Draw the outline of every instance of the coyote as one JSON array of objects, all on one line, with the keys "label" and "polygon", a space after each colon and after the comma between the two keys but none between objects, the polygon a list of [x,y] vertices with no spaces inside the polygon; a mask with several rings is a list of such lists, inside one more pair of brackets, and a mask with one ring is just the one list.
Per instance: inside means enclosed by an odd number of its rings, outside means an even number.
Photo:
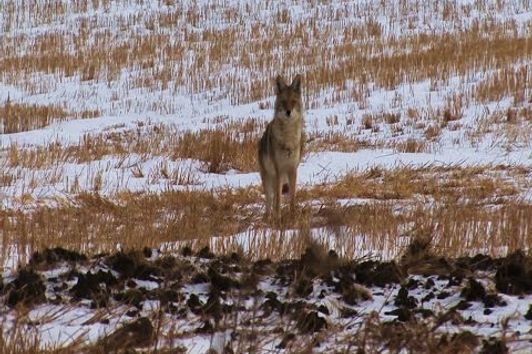
[{"label": "coyote", "polygon": [[275,83],[276,100],[273,120],[268,124],[258,146],[258,158],[261,176],[266,202],[266,218],[270,217],[272,210],[272,199],[276,219],[279,219],[280,215],[281,194],[288,189],[291,210],[294,212],[297,175],[297,169],[302,156],[304,139],[303,124],[303,108],[301,96],[301,76],[297,75],[290,86],[286,84],[281,76],[277,76]]}]

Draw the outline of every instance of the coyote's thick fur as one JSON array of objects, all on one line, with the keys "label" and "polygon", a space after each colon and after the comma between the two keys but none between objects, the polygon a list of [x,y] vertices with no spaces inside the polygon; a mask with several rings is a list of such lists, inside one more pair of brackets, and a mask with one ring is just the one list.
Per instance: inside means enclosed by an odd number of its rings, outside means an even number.
[{"label": "coyote's thick fur", "polygon": [[276,218],[280,217],[281,194],[287,183],[291,210],[295,209],[295,198],[298,166],[301,160],[304,140],[303,121],[303,106],[301,96],[301,76],[297,75],[290,86],[286,85],[282,77],[278,76],[275,82],[276,96],[274,116],[272,121],[268,124],[258,146],[258,157],[262,182],[266,201],[266,216],[270,217],[272,209],[272,200]]}]

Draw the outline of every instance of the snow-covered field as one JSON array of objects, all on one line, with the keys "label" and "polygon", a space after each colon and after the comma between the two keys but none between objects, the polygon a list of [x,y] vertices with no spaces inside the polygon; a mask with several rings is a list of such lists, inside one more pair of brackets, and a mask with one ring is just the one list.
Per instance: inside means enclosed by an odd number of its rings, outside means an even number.
[{"label": "snow-covered field", "polygon": [[[189,248],[173,255],[147,249],[140,252],[120,253],[88,260],[85,256],[60,249],[48,249],[32,258],[30,266],[19,272],[16,278],[8,277],[9,294],[3,299],[11,309],[22,304],[31,309],[24,314],[22,326],[30,333],[39,335],[43,346],[70,346],[75,352],[85,343],[91,343],[104,352],[126,350],[133,347],[170,348],[178,352],[203,353],[209,350],[241,352],[339,352],[360,348],[372,353],[402,349],[408,352],[446,351],[455,348],[469,352],[481,346],[484,351],[507,347],[511,352],[528,353],[531,347],[532,287],[531,270],[526,274],[516,275],[514,270],[530,268],[532,260],[519,252],[501,260],[483,256],[460,258],[446,263],[422,250],[396,263],[366,261],[346,262],[332,252],[326,253],[311,247],[298,259],[273,263],[269,260],[250,262],[235,253],[217,257],[204,248],[194,256]],[[3,331],[8,333],[20,319],[18,313],[11,311],[4,316]]]},{"label": "snow-covered field", "polygon": [[[307,131],[318,136],[336,132],[355,138],[368,146],[355,152],[341,154],[333,151],[311,152],[302,164],[299,183],[304,186],[321,183],[326,176],[329,182],[346,171],[380,166],[384,167],[440,165],[449,166],[508,165],[531,166],[530,137],[530,50],[529,41],[531,17],[529,3],[520,1],[476,3],[471,1],[450,2],[434,5],[410,3],[380,5],[363,2],[335,2],[315,8],[306,2],[256,4],[254,14],[241,2],[203,1],[189,5],[166,2],[167,6],[156,1],[103,3],[95,9],[89,1],[83,9],[68,2],[36,2],[35,7],[24,8],[24,2],[13,1],[3,4],[5,11],[14,6],[15,19],[5,13],[0,19],[3,29],[1,36],[6,45],[3,56],[23,61],[26,56],[51,56],[55,48],[35,49],[49,37],[64,35],[64,47],[57,48],[58,54],[71,55],[88,50],[101,31],[113,39],[113,45],[129,44],[128,39],[157,34],[169,36],[173,43],[162,42],[150,69],[139,68],[135,59],[128,60],[115,76],[109,77],[113,58],[100,58],[102,71],[89,81],[76,71],[69,75],[61,71],[61,64],[56,69],[24,67],[17,69],[22,73],[4,71],[0,87],[0,102],[33,105],[59,105],[73,117],[75,112],[92,111],[99,112],[94,119],[73,119],[49,124],[42,128],[0,135],[2,174],[13,177],[0,186],[3,208],[24,208],[29,200],[37,204],[69,195],[74,180],[80,181],[78,192],[92,189],[94,176],[99,175],[102,181],[100,193],[110,196],[123,190],[140,191],[158,191],[183,188],[167,181],[150,177],[161,160],[170,164],[170,169],[187,161],[168,159],[172,152],[170,148],[154,156],[150,153],[140,156],[129,154],[106,155],[96,160],[80,163],[68,155],[39,168],[22,166],[9,162],[9,148],[30,149],[58,144],[62,149],[83,144],[84,136],[114,136],[121,145],[120,133],[128,132],[154,134],[149,126],[162,125],[171,129],[169,134],[221,127],[229,122],[241,122],[251,118],[263,121],[271,120],[273,96],[272,78],[279,72],[288,75],[301,71],[308,80],[305,102]],[[243,35],[254,25],[269,30],[308,24],[309,18],[324,19],[315,29],[327,28],[327,35],[308,34],[310,44],[326,35],[330,42],[345,40],[344,28],[357,29],[370,20],[380,30],[374,45],[411,36],[428,36],[451,35],[488,23],[492,26],[501,25],[504,36],[526,39],[526,46],[502,68],[495,64],[475,63],[461,76],[451,72],[416,81],[410,72],[398,73],[405,77],[390,89],[369,80],[374,73],[368,72],[365,78],[346,76],[340,81],[314,83],[313,72],[321,69],[317,59],[314,67],[304,67],[306,60],[293,58],[291,52],[279,52],[272,63],[295,62],[292,66],[244,69],[239,53],[233,58],[222,50],[224,57],[221,62],[205,63],[206,74],[220,77],[200,77],[201,71],[193,74],[196,80],[225,82],[227,76],[233,80],[230,86],[218,85],[209,90],[200,91],[176,73],[192,69],[193,56],[203,54],[192,38],[187,48],[186,34],[230,28]],[[198,182],[193,188],[213,188],[258,185],[257,173],[204,174],[199,163],[191,163]],[[516,72],[525,72],[512,91],[512,83],[503,83],[499,100],[475,98],[475,90],[492,75],[501,74],[500,80],[515,80],[505,71]],[[238,91],[253,86],[258,79],[261,90],[259,99],[245,104],[233,104],[238,99]],[[164,61],[164,50],[173,44],[181,46],[188,54],[189,61]],[[374,49],[373,57],[408,54],[413,48],[397,48],[398,52]],[[175,14],[175,20],[169,28],[150,22],[165,14]],[[411,153],[399,143],[411,140],[424,143],[420,153]],[[51,9],[48,21],[39,18],[51,4],[61,4],[62,13],[56,14]],[[186,17],[187,12],[197,12],[207,20],[195,26]],[[175,86],[158,79],[158,70],[169,70],[169,81],[176,77]],[[289,13],[291,24],[276,23],[277,13]],[[516,124],[504,124],[509,109],[515,109]],[[397,114],[397,123],[387,123],[377,116]],[[430,126],[441,130],[434,137],[427,138]],[[294,41],[294,50],[304,49],[298,36]],[[326,65],[343,65],[326,56]],[[241,17],[234,20],[216,7]],[[152,79],[146,85],[136,84],[135,80]],[[87,45],[69,42],[80,37]],[[140,177],[131,166],[137,166],[145,177]],[[424,69],[414,63],[411,72]],[[206,40],[203,46],[208,47],[217,44]],[[377,117],[365,124],[364,117]],[[361,98],[350,91],[361,91]],[[329,19],[330,12],[339,17]],[[424,46],[416,50],[430,50]]]},{"label": "snow-covered field", "polygon": [[[397,259],[415,236],[431,236],[435,250],[446,256],[474,255],[479,252],[501,257],[518,249],[529,253],[532,242],[532,4],[527,0],[418,2],[333,1],[322,3],[302,1],[122,1],[0,1],[0,251],[4,279],[12,281],[17,269],[35,250],[58,245],[92,253],[149,246],[170,252],[186,245],[207,246],[221,252],[237,249],[254,259],[298,257],[309,238],[335,250],[343,258]],[[264,222],[259,176],[254,165],[255,144],[273,112],[273,78],[280,73],[289,79],[299,72],[303,77],[307,152],[298,172],[300,214],[277,230]],[[101,331],[95,325],[86,336],[96,341]],[[367,312],[385,299],[376,295]],[[188,351],[199,351],[191,336]],[[93,313],[82,306],[67,311]],[[110,315],[110,326],[122,322]],[[51,334],[47,340],[65,342]],[[513,309],[522,315],[524,304]],[[472,318],[480,321],[473,305]]]}]

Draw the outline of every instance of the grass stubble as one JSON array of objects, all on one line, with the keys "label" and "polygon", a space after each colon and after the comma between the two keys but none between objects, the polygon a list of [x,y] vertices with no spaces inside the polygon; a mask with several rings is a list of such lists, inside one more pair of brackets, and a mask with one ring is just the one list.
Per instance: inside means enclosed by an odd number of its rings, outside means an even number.
[{"label": "grass stubble", "polygon": [[[83,104],[80,109],[66,102],[29,103],[9,97],[0,104],[0,134],[26,132],[65,120],[94,118],[109,114],[134,112],[128,90],[163,91],[192,95],[209,92],[236,105],[258,102],[258,110],[270,109],[271,79],[277,72],[303,72],[307,108],[329,107],[346,102],[355,102],[362,111],[369,107],[368,98],[374,89],[391,90],[426,80],[435,92],[459,77],[458,92],[449,93],[443,106],[412,107],[398,95],[387,110],[326,117],[327,130],[308,128],[306,153],[326,151],[354,152],[362,148],[390,148],[399,153],[437,152],[439,139],[446,133],[466,128],[465,137],[455,142],[477,144],[489,133],[505,141],[507,149],[532,142],[530,99],[530,24],[521,27],[515,20],[473,19],[470,25],[444,34],[437,31],[396,35],[374,19],[374,14],[389,13],[392,21],[405,21],[403,14],[422,11],[407,0],[391,10],[384,2],[364,4],[353,10],[326,7],[312,15],[299,18],[269,2],[238,8],[198,7],[165,0],[161,11],[147,11],[139,16],[109,15],[128,35],[117,40],[112,28],[98,28],[106,22],[91,21],[96,11],[110,8],[110,1],[43,2],[24,7],[17,1],[4,1],[0,6],[3,21],[0,36],[0,81],[34,95],[52,91],[64,79],[79,85],[107,85],[117,109]],[[120,191],[104,194],[105,171],[96,169],[87,182],[64,177],[66,164],[82,165],[112,157],[124,161],[135,155],[141,163],[157,156],[172,162],[190,158],[201,161],[205,173],[255,172],[255,145],[265,122],[252,118],[232,122],[222,117],[208,128],[185,132],[157,124],[84,135],[78,143],[66,145],[53,141],[41,147],[10,145],[0,155],[0,188],[13,186],[23,179],[23,192],[16,195],[21,204],[32,202],[39,187],[63,183],[70,193],[53,206],[36,204],[32,211],[0,208],[1,260],[4,264],[15,247],[23,265],[30,253],[56,245],[91,254],[114,251],[118,243],[124,250],[151,247],[172,250],[189,244],[195,251],[207,245],[220,252],[243,251],[242,241],[233,235],[243,234],[249,247],[244,250],[251,259],[269,258],[276,260],[299,257],[308,245],[309,236],[326,248],[335,248],[341,257],[384,254],[391,259],[400,255],[415,236],[429,237],[435,254],[454,258],[471,249],[495,256],[521,249],[530,251],[532,243],[532,207],[522,192],[531,191],[530,168],[497,166],[404,167],[393,170],[350,171],[333,183],[302,187],[298,196],[299,207],[294,217],[285,217],[280,228],[272,228],[262,220],[262,197],[259,187],[202,191],[193,188],[199,181],[190,168],[169,169],[163,162],[153,171],[143,170],[140,163],[126,167],[136,177],[152,176],[183,188],[155,193]],[[36,336],[25,333],[22,319],[8,337],[0,335],[0,352],[29,353],[42,351]],[[475,12],[488,13],[482,2],[461,6],[445,1],[428,12],[448,23]],[[487,110],[473,128],[464,126],[464,114],[470,106],[501,101],[511,97],[510,108]],[[19,29],[28,26],[52,26],[73,13],[80,14],[76,31],[45,31],[29,36]],[[366,341],[382,339],[383,324],[369,319],[363,337]],[[257,13],[271,6],[273,19],[244,26],[247,12]],[[174,29],[194,27],[213,18],[233,25],[196,31]],[[149,107],[159,114],[175,113],[171,102],[161,101]],[[351,11],[366,14],[365,20],[345,25],[340,20]],[[404,329],[428,339],[427,343],[437,343],[419,326]],[[408,19],[408,28],[422,27],[423,16]],[[283,55],[280,69],[278,56],[264,53],[291,53],[297,51],[303,55]],[[90,101],[91,94],[80,89],[78,101]],[[474,85],[468,85],[479,71],[487,74]],[[119,85],[124,70],[130,73],[124,86]],[[386,138],[379,136],[382,131],[390,132]],[[53,349],[45,352],[69,352]]]}]

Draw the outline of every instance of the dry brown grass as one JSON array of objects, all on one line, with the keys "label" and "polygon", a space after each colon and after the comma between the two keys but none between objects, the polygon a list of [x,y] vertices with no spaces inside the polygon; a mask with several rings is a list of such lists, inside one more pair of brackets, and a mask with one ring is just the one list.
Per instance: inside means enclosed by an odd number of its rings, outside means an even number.
[{"label": "dry brown grass", "polygon": [[[306,152],[337,151],[354,152],[362,148],[384,147],[407,153],[430,152],[441,135],[468,125],[463,113],[474,104],[486,104],[511,98],[511,105],[479,117],[478,125],[466,131],[466,139],[475,146],[489,133],[510,152],[516,146],[529,146],[532,140],[530,98],[530,24],[520,25],[514,20],[501,20],[490,14],[508,9],[509,3],[497,0],[491,9],[483,1],[457,6],[452,0],[422,6],[412,0],[394,4],[382,1],[354,5],[354,13],[364,21],[347,22],[353,16],[348,7],[322,5],[319,11],[308,10],[309,16],[297,16],[273,2],[258,2],[236,7],[165,0],[157,9],[135,13],[113,12],[113,7],[132,3],[127,0],[33,1],[5,0],[0,5],[0,81],[30,96],[52,93],[50,103],[37,105],[7,100],[0,105],[0,134],[22,132],[70,119],[152,111],[162,114],[182,114],[171,101],[177,96],[203,97],[209,103],[226,99],[234,105],[258,101],[258,110],[271,110],[272,78],[279,73],[304,75],[305,108],[325,108],[353,102],[362,113],[333,114],[323,118],[329,130],[315,131],[308,127]],[[418,232],[432,241],[435,254],[455,257],[474,250],[493,255],[531,247],[532,207],[520,194],[531,189],[530,169],[489,166],[471,168],[455,167],[398,168],[390,171],[377,168],[348,174],[334,183],[300,188],[297,212],[274,227],[262,220],[262,196],[259,187],[200,191],[194,189],[199,180],[195,170],[170,163],[187,157],[203,162],[203,172],[225,173],[233,169],[244,173],[256,171],[256,145],[266,123],[253,117],[239,122],[220,116],[204,121],[198,130],[184,131],[158,124],[140,123],[134,129],[106,130],[66,146],[55,142],[39,147],[12,145],[0,153],[0,187],[22,189],[11,199],[32,209],[17,210],[0,207],[1,263],[7,259],[8,245],[16,248],[23,260],[30,252],[57,245],[89,253],[115,251],[117,244],[126,249],[148,246],[175,249],[187,244],[197,249],[207,244],[219,251],[235,250],[242,253],[242,243],[250,245],[246,252],[252,259],[268,257],[276,260],[300,256],[311,238],[347,258],[368,254],[395,257]],[[110,157],[135,178],[145,178],[148,184],[163,180],[183,190],[156,193],[108,192],[105,167],[95,167],[85,182],[76,177],[65,182],[69,193],[52,207],[41,205],[35,191],[63,180],[65,163],[90,164]],[[420,326],[409,328],[370,322],[355,340],[369,350],[385,341],[399,350],[456,351],[458,343],[442,342]],[[370,107],[370,96],[375,92],[426,80],[439,98],[441,88],[454,88],[441,105],[418,106],[408,101],[407,85],[382,108]],[[7,336],[0,334],[0,353],[78,352],[74,349],[38,350],[38,340],[18,330]],[[163,92],[167,97],[138,112],[134,101],[143,94]],[[109,88],[111,101],[93,109],[94,89]],[[63,102],[59,97],[64,83],[84,88]],[[415,29],[432,27],[432,18],[448,21],[445,32]],[[463,29],[460,20],[478,13],[486,15]],[[142,163],[154,157],[163,157],[152,170],[143,169]],[[255,14],[271,12],[273,17],[264,21],[248,22]],[[375,20],[385,13],[395,24],[385,26]],[[426,344],[411,340],[403,333],[427,337]],[[395,25],[406,30],[400,36],[394,31]],[[481,72],[488,73],[478,81],[474,78]],[[73,31],[71,23],[73,13],[77,20]],[[124,163],[134,155],[134,164]]]},{"label": "dry brown grass", "polygon": [[[349,11],[326,6],[316,15],[296,18],[287,10],[275,10],[275,20],[245,24],[249,14],[273,8],[273,2],[234,8],[190,6],[176,2],[165,2],[166,8],[133,16],[114,12],[101,22],[92,20],[88,12],[111,9],[108,1],[45,2],[29,6],[17,6],[13,0],[3,4],[0,61],[1,82],[14,85],[30,94],[45,93],[61,80],[92,84],[113,85],[126,69],[128,74],[124,89],[167,90],[181,94],[213,92],[213,99],[228,99],[233,104],[260,101],[258,109],[272,109],[267,99],[272,93],[271,79],[278,71],[286,73],[302,72],[305,84],[305,103],[308,109],[355,101],[361,109],[367,108],[371,89],[393,89],[399,84],[430,80],[432,89],[438,90],[456,76],[466,77],[481,71],[490,72],[474,89],[450,94],[442,107],[426,111],[417,107],[404,107],[400,94],[393,97],[390,107],[378,112],[363,112],[359,126],[352,115],[344,120],[334,114],[325,119],[331,131],[315,133],[309,130],[306,151],[315,152],[330,150],[350,152],[369,147],[390,147],[399,152],[427,152],[444,130],[459,129],[464,111],[473,101],[489,102],[513,95],[512,109],[491,116],[471,136],[493,131],[493,124],[507,124],[502,134],[512,143],[526,143],[529,132],[521,131],[519,123],[532,120],[527,104],[527,61],[532,55],[532,46],[514,21],[474,20],[472,26],[445,33],[432,32],[393,34],[372,18],[372,14],[391,13],[385,2],[360,5],[356,12],[366,14],[367,20],[345,26],[341,20]],[[201,192],[170,192],[157,196],[124,194],[109,200],[98,195],[83,194],[58,209],[37,208],[34,215],[2,210],[7,239],[39,245],[64,242],[81,249],[89,236],[94,237],[106,250],[118,239],[132,247],[152,233],[154,243],[184,238],[176,230],[200,239],[215,235],[228,235],[250,227],[259,233],[264,228],[255,204],[261,202],[257,189],[234,192],[253,196],[239,199],[226,191],[223,197]],[[86,135],[78,143],[67,146],[51,143],[43,147],[29,148],[13,145],[6,151],[6,161],[0,176],[0,185],[8,186],[25,177],[27,190],[17,197],[22,201],[32,200],[31,190],[42,183],[34,170],[24,175],[19,169],[37,170],[56,167],[46,175],[47,183],[59,180],[63,163],[88,163],[112,156],[122,161],[134,154],[144,161],[157,155],[172,160],[187,158],[203,161],[205,172],[224,173],[232,169],[244,172],[255,171],[256,144],[266,123],[254,119],[232,122],[221,116],[204,123],[208,128],[185,132],[159,125],[139,125],[138,129],[102,132],[98,135]],[[508,218],[500,212],[521,187],[504,179],[470,172],[454,167],[453,171],[405,169],[390,172],[373,170],[366,174],[350,174],[336,184],[301,190],[300,203],[318,199],[327,206],[326,212],[305,207],[290,225],[303,230],[311,225],[348,225],[345,216],[358,209],[365,219],[377,212],[389,218],[394,229],[385,232],[377,228],[370,232],[378,241],[400,231],[405,217],[394,224],[395,217],[389,200],[433,199],[442,205],[471,208],[471,220],[485,220],[487,211],[495,220]],[[4,132],[24,131],[45,126],[56,120],[93,117],[102,114],[97,110],[76,111],[61,104],[44,106],[5,102],[0,111]],[[194,185],[198,179],[190,169],[172,169],[162,162],[152,171],[144,171],[137,163],[128,167],[133,176],[150,180],[165,179],[176,185]],[[480,2],[462,7],[447,2],[442,6],[435,6],[433,15],[452,22],[477,11],[487,11]],[[79,14],[78,32],[43,31],[29,36],[18,30],[30,26],[55,25],[71,12]],[[411,128],[419,130],[426,137],[381,141],[361,138],[358,134],[362,129],[373,135],[387,128],[394,136],[401,136]],[[404,2],[392,10],[392,20],[408,20],[407,28],[416,29],[419,20],[402,16],[420,11],[414,3]],[[333,203],[334,199],[354,197],[379,201],[378,205],[341,209]],[[101,192],[105,185],[105,174],[98,169],[90,177],[91,190]],[[230,25],[221,28],[206,27],[199,31],[189,30],[215,17]],[[107,23],[117,23],[126,36],[118,41]],[[530,210],[515,200],[507,206],[519,215]],[[433,218],[434,210],[428,212],[423,202],[417,209],[422,217]],[[81,181],[75,180],[68,186],[71,193],[79,193]],[[276,53],[299,52],[297,56],[283,56],[282,65]],[[162,103],[153,107],[155,111],[173,111]],[[154,209],[144,216],[142,202]],[[34,75],[46,75],[47,80],[31,80]],[[492,211],[487,207],[488,201],[498,204]],[[69,225],[76,217],[81,219],[80,225]],[[347,133],[339,132],[345,122]],[[519,230],[515,239],[523,238]]]},{"label": "dry brown grass", "polygon": [[[103,6],[99,2],[91,5],[85,0],[74,5],[57,2],[50,6],[17,7],[11,2],[5,3],[3,45],[0,54],[0,71],[6,81],[30,88],[35,86],[24,77],[36,72],[67,77],[79,76],[80,81],[110,82],[117,79],[122,69],[141,70],[130,78],[131,88],[139,87],[164,89],[185,87],[186,93],[198,93],[222,87],[227,88],[224,94],[234,105],[256,101],[271,95],[271,79],[276,71],[292,71],[304,68],[304,76],[308,107],[317,107],[321,90],[332,88],[336,91],[328,104],[351,98],[363,103],[368,81],[384,88],[393,88],[401,82],[414,82],[427,79],[442,83],[454,75],[466,75],[470,72],[500,67],[530,57],[532,50],[527,38],[516,30],[517,24],[511,20],[503,22],[475,21],[470,28],[448,34],[384,35],[382,26],[371,18],[359,24],[339,25],[343,10],[326,7],[316,16],[295,18],[286,11],[277,13],[277,21],[255,22],[251,27],[245,26],[249,14],[273,7],[271,3],[246,7],[225,9],[216,5],[205,7],[172,3],[169,8],[136,16],[115,13],[112,22],[119,23],[126,31],[135,26],[147,29],[145,34],[132,33],[117,43],[110,28],[97,28],[89,16],[81,16],[78,33],[46,32],[31,38],[9,31],[22,25],[17,22],[29,17],[35,25],[50,24],[63,18],[67,13],[66,8],[84,9]],[[523,99],[523,69],[518,69],[516,73],[504,72],[486,80],[487,89],[480,89],[479,95],[485,99],[496,98],[510,90]],[[186,29],[199,23],[207,23],[213,17],[233,25],[220,29],[206,28],[199,32]],[[452,6],[438,15],[448,19],[464,17],[464,9]],[[387,4],[360,5],[359,13],[383,13]],[[281,68],[275,52],[290,53],[295,51],[301,55],[284,57]],[[241,80],[241,71],[226,70],[236,66],[249,73],[248,80]],[[356,83],[351,89],[345,89],[346,79]],[[416,7],[406,2],[407,11],[416,11]],[[186,60],[190,49],[196,60]],[[500,84],[512,74],[513,82]],[[324,52],[323,43],[332,43]]]},{"label": "dry brown grass", "polygon": [[2,211],[0,217],[4,236],[10,237],[10,242],[20,245],[28,242],[38,249],[48,244],[63,244],[74,249],[85,250],[89,247],[99,251],[110,250],[118,242],[128,247],[139,247],[146,243],[148,234],[153,246],[165,242],[236,233],[248,224],[238,219],[246,215],[237,212],[249,197],[243,193],[227,191],[220,197],[208,192],[169,192],[158,195],[140,195],[121,193],[115,202],[96,194],[86,193],[79,194],[74,201],[75,205],[67,205],[57,208],[39,208],[30,214]]},{"label": "dry brown grass", "polygon": [[[278,72],[303,72],[306,106],[312,108],[356,101],[361,109],[365,108],[372,89],[393,89],[399,84],[430,80],[435,91],[457,76],[468,77],[484,70],[490,74],[472,89],[450,94],[443,106],[427,112],[417,107],[404,107],[401,95],[396,93],[389,110],[362,113],[360,127],[352,115],[345,119],[346,133],[338,133],[345,121],[336,114],[326,118],[327,125],[335,130],[309,134],[308,151],[335,150],[353,152],[362,147],[390,147],[399,152],[428,152],[443,130],[459,130],[463,112],[473,101],[488,102],[510,96],[515,99],[506,115],[506,121],[519,127],[504,130],[510,144],[526,142],[531,129],[520,131],[519,124],[532,120],[527,104],[527,61],[532,52],[529,40],[515,21],[474,20],[470,27],[445,33],[432,32],[393,34],[372,18],[371,14],[389,13],[392,21],[408,21],[407,29],[416,29],[420,20],[405,14],[421,11],[417,5],[408,1],[391,8],[385,3],[358,4],[357,12],[367,14],[365,21],[345,25],[341,19],[348,15],[348,10],[325,6],[319,13],[299,18],[268,3],[237,8],[221,8],[216,4],[206,7],[169,2],[166,7],[133,16],[113,12],[103,21],[94,21],[86,11],[109,10],[109,3],[104,1],[53,2],[31,6],[19,6],[13,1],[5,1],[2,14],[4,30],[0,35],[0,70],[3,82],[14,85],[30,94],[40,94],[55,90],[59,82],[64,80],[83,85],[102,84],[110,86],[120,83],[120,89],[112,92],[112,101],[121,101],[131,89],[142,88],[146,91],[169,91],[173,94],[209,93],[207,98],[216,100],[226,98],[235,104],[259,101],[258,109],[271,109],[271,102],[265,100],[272,94],[271,78]],[[142,137],[135,130],[84,137],[78,144],[66,147],[53,145],[32,149],[13,146],[8,153],[9,167],[41,168],[66,162],[85,163],[113,155],[122,158],[134,153],[146,158],[150,156],[189,157],[203,161],[207,172],[224,173],[231,169],[247,172],[254,171],[255,143],[264,127],[263,123],[250,119],[250,126],[242,122],[223,124],[224,117],[217,117],[220,121],[201,131],[182,133],[160,126],[141,129]],[[64,107],[65,103],[42,106],[5,103],[0,114],[5,132],[23,131],[44,126],[58,119],[86,118],[102,115],[98,110],[76,111],[76,107]],[[433,8],[433,15],[452,22],[477,11],[483,13],[488,10],[480,4],[459,7],[447,3]],[[29,36],[18,30],[31,26],[55,25],[73,12],[79,15],[79,23],[73,33],[49,30]],[[365,129],[375,134],[388,129],[394,136],[404,137],[412,128],[422,130],[427,140],[412,138],[384,141],[356,136]],[[245,25],[249,14],[276,7],[274,20]],[[222,28],[204,27],[200,32],[188,29],[214,18],[230,25]],[[148,109],[162,113],[175,112],[172,104],[155,102]],[[469,134],[474,143],[490,130],[490,123]],[[129,35],[117,41],[110,23],[119,23],[120,30]],[[297,52],[302,55],[283,57],[282,66],[276,53]],[[132,103],[116,104],[127,112],[135,109]],[[11,183],[13,174],[5,172],[4,183]],[[137,176],[146,175],[146,171],[134,170]],[[91,94],[79,92],[80,100]],[[328,43],[327,51],[323,51],[323,43]]]},{"label": "dry brown grass", "polygon": [[46,105],[26,104],[14,103],[8,100],[0,107],[0,134],[5,134],[21,132],[41,128],[53,122],[65,120],[70,114],[62,107],[55,105]]},{"label": "dry brown grass", "polygon": [[227,130],[202,130],[198,132],[187,132],[177,138],[176,144],[172,156],[174,158],[191,158],[206,162],[206,168],[205,172],[212,173],[222,173],[231,169],[235,169],[244,172],[257,171],[256,154],[258,140],[255,132],[244,132],[240,134],[235,134]]},{"label": "dry brown grass", "polygon": [[470,168],[437,167],[417,168],[404,167],[391,170],[384,170],[377,168],[371,169],[364,173],[350,173],[338,181],[327,186],[318,186],[303,190],[305,198],[330,198],[331,200],[351,198],[369,198],[379,200],[391,200],[412,198],[417,195],[422,196],[431,196],[437,201],[459,200],[484,200],[490,198],[509,196],[517,194],[519,190],[527,185],[526,178],[521,181],[521,186],[516,185],[517,179],[514,181],[495,176],[485,176],[486,167]]},{"label": "dry brown grass", "polygon": [[[258,188],[232,189],[215,192],[187,191],[165,192],[159,194],[122,192],[112,199],[93,193],[82,193],[57,208],[39,207],[30,213],[0,210],[0,223],[4,242],[33,250],[58,245],[91,253],[113,250],[118,243],[126,248],[157,247],[162,244],[189,243],[197,247],[207,244],[216,245],[224,250],[239,247],[236,239],[226,237],[243,232],[252,246],[249,251],[254,258],[295,256],[303,247],[303,236],[316,232],[322,243],[329,244],[341,240],[345,256],[360,254],[361,249],[386,251],[395,254],[405,245],[401,237],[408,228],[421,226],[432,228],[435,247],[444,255],[458,255],[469,249],[486,249],[488,253],[498,254],[503,246],[513,250],[524,247],[532,241],[529,234],[532,218],[532,207],[517,198],[518,188],[513,180],[486,175],[486,169],[435,168],[405,169],[390,171],[375,169],[365,173],[352,173],[332,185],[301,189],[298,198],[301,207],[295,216],[284,218],[282,228],[272,234],[262,220],[262,197]],[[369,202],[352,206],[337,204],[337,199],[366,198]],[[526,176],[528,172],[514,171],[515,176]],[[359,244],[361,236],[365,240],[363,247]],[[311,202],[318,205],[310,207]]]},{"label": "dry brown grass", "polygon": [[[205,165],[205,172],[214,173],[224,173],[231,169],[235,169],[242,172],[256,171],[256,152],[258,140],[258,131],[248,129],[246,125],[229,124],[219,129],[203,129],[196,132],[187,131],[178,133],[174,129],[159,125],[148,127],[145,134],[141,135],[135,130],[124,131],[119,133],[113,132],[96,135],[85,135],[78,143],[64,146],[58,143],[51,143],[44,146],[27,148],[12,144],[6,152],[6,167],[11,168],[43,169],[55,166],[61,166],[66,163],[76,163],[81,164],[99,160],[109,156],[123,160],[135,153],[144,161],[151,157],[162,156],[172,160],[187,158],[201,160]],[[167,171],[164,167],[159,169],[162,177],[180,180],[190,173],[182,168],[174,171]],[[144,177],[144,172],[132,165],[135,177]],[[6,183],[12,181],[12,176],[5,172],[2,180]]]},{"label": "dry brown grass", "polygon": [[514,105],[525,104],[530,99],[527,95],[527,89],[530,90],[529,84],[526,83],[530,76],[530,68],[528,64],[524,65],[519,65],[515,67],[506,67],[491,73],[478,84],[475,89],[474,96],[478,101],[482,102],[499,101],[505,97],[512,97]]},{"label": "dry brown grass", "polygon": [[429,141],[432,141],[436,139],[440,136],[441,132],[441,130],[437,125],[433,124],[431,124],[425,129],[424,134],[425,138]]},{"label": "dry brown grass", "polygon": [[28,131],[42,128],[52,123],[78,118],[85,119],[97,117],[101,114],[98,110],[83,110],[79,112],[70,112],[64,107],[58,104],[40,105],[36,104],[16,103],[8,99],[0,107],[0,134],[8,134]]},{"label": "dry brown grass", "polygon": [[397,152],[406,153],[413,153],[430,152],[430,145],[426,141],[419,139],[409,138],[404,141],[397,142],[392,144],[392,146]]},{"label": "dry brown grass", "polygon": [[[257,172],[256,160],[257,144],[267,123],[254,119],[226,122],[222,119],[211,128],[194,131],[179,131],[172,127],[159,124],[140,127],[143,133],[136,129],[104,132],[96,135],[85,134],[78,143],[63,146],[56,141],[43,146],[33,147],[24,147],[12,144],[6,152],[6,166],[12,168],[20,167],[32,169],[41,169],[53,166],[60,166],[65,163],[87,163],[109,157],[124,159],[133,154],[140,156],[142,161],[159,156],[165,157],[172,161],[187,158],[199,160],[205,164],[204,172],[213,173],[224,173],[232,169],[242,172]],[[305,148],[305,152],[339,151],[346,152],[355,152],[360,149],[371,147],[370,143],[357,137],[352,133],[329,132],[323,133],[316,131],[307,133]],[[139,177],[143,172],[137,171]],[[162,172],[170,175],[170,171]]]},{"label": "dry brown grass", "polygon": [[317,132],[307,133],[307,140],[305,146],[305,151],[310,152],[332,151],[349,152],[355,152],[360,149],[369,147],[370,144],[352,134],[348,133],[332,132],[323,133]]},{"label": "dry brown grass", "polygon": [[[44,351],[39,348],[40,343],[37,333],[29,333],[22,323],[18,323],[14,325],[12,330],[7,334],[3,332],[0,335],[0,352],[7,354],[26,354],[43,353]],[[3,324],[1,328],[4,328]]]}]

